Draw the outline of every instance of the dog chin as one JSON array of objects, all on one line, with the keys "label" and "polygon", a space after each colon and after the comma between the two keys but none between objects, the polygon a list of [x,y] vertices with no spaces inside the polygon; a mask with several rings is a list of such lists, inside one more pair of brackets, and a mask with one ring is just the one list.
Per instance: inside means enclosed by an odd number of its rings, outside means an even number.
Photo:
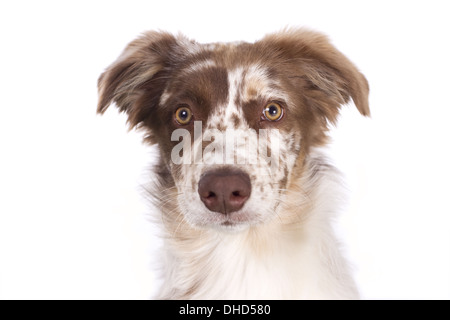
[{"label": "dog chin", "polygon": [[230,221],[226,221],[224,222],[218,223],[213,226],[214,229],[217,230],[224,232],[231,233],[238,233],[246,230],[250,228],[253,224],[249,222],[240,222]]},{"label": "dog chin", "polygon": [[231,215],[227,215],[219,214],[215,212],[208,212],[209,218],[206,222],[205,220],[194,223],[197,227],[206,229],[210,229],[223,232],[230,233],[238,233],[246,230],[259,223],[254,219],[253,219],[248,215],[244,213],[232,213]]}]

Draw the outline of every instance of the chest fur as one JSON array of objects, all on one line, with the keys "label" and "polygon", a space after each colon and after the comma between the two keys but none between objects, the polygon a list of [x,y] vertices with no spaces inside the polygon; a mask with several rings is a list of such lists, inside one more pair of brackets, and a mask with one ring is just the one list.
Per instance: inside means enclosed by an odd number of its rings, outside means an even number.
[{"label": "chest fur", "polygon": [[310,298],[332,298],[335,292],[340,291],[332,287],[338,286],[329,264],[327,254],[320,251],[321,245],[300,231],[296,230],[275,236],[264,233],[252,231],[244,234],[222,234],[210,240],[207,247],[195,248],[182,252],[178,251],[178,255],[168,258],[172,261],[168,266],[170,271],[162,290],[162,297],[170,299],[178,298],[185,299],[295,299]]}]

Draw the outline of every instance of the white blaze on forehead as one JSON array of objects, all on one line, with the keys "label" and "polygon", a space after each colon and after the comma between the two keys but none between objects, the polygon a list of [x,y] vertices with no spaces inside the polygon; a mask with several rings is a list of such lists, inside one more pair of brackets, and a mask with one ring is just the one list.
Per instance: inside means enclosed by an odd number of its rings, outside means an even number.
[{"label": "white blaze on forehead", "polygon": [[234,127],[232,118],[235,116],[241,119],[240,123],[245,123],[244,115],[240,106],[236,106],[236,99],[239,94],[239,89],[243,80],[244,68],[238,68],[228,72],[228,100],[226,104],[216,107],[214,112],[210,115],[207,124],[207,128],[216,128],[220,127],[225,129]]},{"label": "white blaze on forehead", "polygon": [[244,81],[243,76],[245,70],[242,68],[238,68],[233,70],[228,73],[228,81],[229,85],[228,100],[228,104],[225,110],[225,120],[227,124],[232,121],[231,119],[233,115],[238,116],[243,124],[245,122],[243,112],[239,105],[238,107],[236,104],[237,99],[240,93],[240,88],[243,81]]}]

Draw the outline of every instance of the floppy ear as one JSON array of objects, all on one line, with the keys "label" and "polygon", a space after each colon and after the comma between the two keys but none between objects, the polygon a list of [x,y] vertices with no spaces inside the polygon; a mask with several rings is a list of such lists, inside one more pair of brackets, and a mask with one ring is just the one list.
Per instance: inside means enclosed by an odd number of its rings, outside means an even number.
[{"label": "floppy ear", "polygon": [[334,47],[324,35],[313,31],[302,29],[294,29],[267,36],[264,40],[275,45],[279,51],[295,64],[295,74],[307,103],[318,114],[326,117],[327,121],[335,124],[340,106],[347,103],[352,99],[360,113],[365,116],[370,116],[368,101],[369,86],[365,77],[358,70],[353,63]]},{"label": "floppy ear", "polygon": [[[132,128],[145,121],[145,120],[159,102],[159,99],[165,87],[165,81],[168,77],[164,74],[168,72],[172,53],[177,44],[177,39],[170,34],[162,32],[147,32],[140,37],[129,44],[118,59],[111,65],[106,70],[100,77],[98,81],[98,88],[99,96],[97,112],[103,114],[110,104],[114,102],[121,111],[127,113],[130,126]],[[145,93],[146,98],[143,97]]]}]

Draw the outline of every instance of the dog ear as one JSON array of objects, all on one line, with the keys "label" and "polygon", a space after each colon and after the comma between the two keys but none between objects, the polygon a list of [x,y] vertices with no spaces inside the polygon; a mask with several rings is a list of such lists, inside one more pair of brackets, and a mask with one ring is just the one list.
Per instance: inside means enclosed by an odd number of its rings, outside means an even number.
[{"label": "dog ear", "polygon": [[349,102],[351,98],[361,114],[365,116],[371,116],[368,103],[369,85],[364,75],[359,72],[355,65],[332,45],[326,36],[313,31],[302,29],[292,29],[268,36],[262,40],[276,46],[276,50],[295,65],[294,70],[296,79],[302,87],[302,92],[308,105],[317,113],[326,117],[327,121],[335,123],[338,115],[340,106]]},{"label": "dog ear", "polygon": [[121,112],[126,112],[128,115],[128,122],[132,128],[144,122],[159,102],[160,97],[165,87],[165,82],[168,77],[166,73],[169,72],[171,62],[174,58],[173,52],[177,46],[177,40],[173,35],[162,32],[155,32],[151,31],[144,34],[140,37],[129,44],[118,59],[111,65],[106,70],[100,77],[98,81],[98,88],[99,96],[97,112],[103,114],[110,104],[114,102]]}]

